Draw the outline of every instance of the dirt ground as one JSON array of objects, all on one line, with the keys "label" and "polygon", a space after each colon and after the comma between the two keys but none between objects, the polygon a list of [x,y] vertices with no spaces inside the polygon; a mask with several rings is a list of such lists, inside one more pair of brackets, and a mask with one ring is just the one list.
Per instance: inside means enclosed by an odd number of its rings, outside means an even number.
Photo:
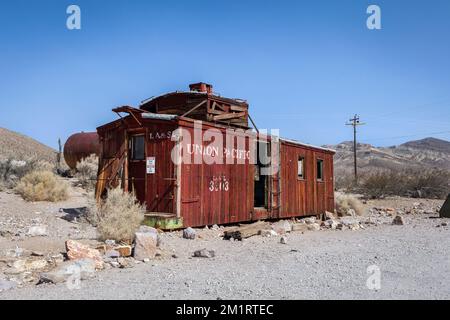
[{"label": "dirt ground", "polygon": [[[11,259],[16,259],[27,252],[38,256],[51,257],[63,252],[65,239],[73,239],[94,245],[96,236],[95,229],[86,223],[61,219],[69,212],[86,205],[87,195],[82,189],[74,188],[69,201],[57,203],[27,203],[11,192],[0,192],[0,280],[12,281],[18,285],[12,289],[0,291],[0,299],[392,299],[450,299],[450,252],[448,248],[450,219],[440,219],[437,212],[444,201],[417,199],[395,198],[368,201],[364,204],[366,212],[363,216],[351,219],[358,219],[358,229],[344,228],[340,230],[322,228],[317,231],[291,232],[286,235],[287,244],[280,243],[281,236],[266,237],[256,236],[240,241],[222,240],[223,227],[197,229],[196,240],[183,239],[181,231],[161,233],[160,255],[147,262],[133,261],[128,268],[109,268],[96,272],[92,279],[82,281],[78,289],[69,289],[66,284],[37,284],[36,273],[14,274],[9,273]],[[32,225],[45,225],[48,234],[44,236],[31,236],[27,234]],[[215,258],[197,258],[192,256],[194,251],[204,248],[215,251]],[[404,225],[393,225],[392,220],[397,213],[403,217]],[[377,286],[370,286],[372,276],[379,271]]]}]

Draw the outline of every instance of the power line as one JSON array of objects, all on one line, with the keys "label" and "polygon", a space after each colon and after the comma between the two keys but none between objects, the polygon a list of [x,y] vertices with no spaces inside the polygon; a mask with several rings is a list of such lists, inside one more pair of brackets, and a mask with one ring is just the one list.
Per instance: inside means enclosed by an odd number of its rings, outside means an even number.
[{"label": "power line", "polygon": [[356,184],[358,179],[357,176],[357,156],[356,152],[357,152],[356,129],[357,126],[363,125],[366,123],[361,123],[359,117],[356,113],[353,118],[349,119],[350,123],[346,123],[346,125],[350,125],[353,127],[354,139],[353,143],[354,161],[354,168],[355,182]]}]

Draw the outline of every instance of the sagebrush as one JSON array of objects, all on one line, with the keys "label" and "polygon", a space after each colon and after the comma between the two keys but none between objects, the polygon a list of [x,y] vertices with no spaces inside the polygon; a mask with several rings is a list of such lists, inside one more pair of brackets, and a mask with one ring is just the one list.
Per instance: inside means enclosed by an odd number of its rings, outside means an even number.
[{"label": "sagebrush", "polygon": [[336,211],[339,216],[347,216],[352,215],[352,211],[350,210],[353,210],[356,215],[362,215],[364,212],[364,207],[361,201],[353,195],[340,193],[336,193],[335,196],[335,207]]},{"label": "sagebrush", "polygon": [[108,190],[107,197],[98,203],[91,197],[88,213],[88,218],[91,223],[97,227],[99,239],[103,241],[109,239],[119,241],[126,241],[133,240],[135,231],[139,228],[144,218],[145,211],[145,207],[138,202],[134,194],[126,192],[119,188]]},{"label": "sagebrush", "polygon": [[88,157],[83,159],[77,163],[76,168],[76,172],[75,176],[78,180],[82,187],[88,190],[95,188],[97,176],[98,168],[98,158],[94,153]]},{"label": "sagebrush", "polygon": [[49,201],[54,202],[66,200],[68,197],[68,185],[57,177],[53,172],[42,170],[37,170],[26,174],[25,176],[20,179],[15,188],[15,189],[26,201]]},{"label": "sagebrush", "polygon": [[444,170],[432,169],[430,170],[407,170],[399,172],[389,171],[378,172],[372,174],[364,175],[358,188],[360,192],[371,198],[381,198],[387,196],[401,196],[423,198],[433,198],[444,199],[450,192],[450,172]]},{"label": "sagebrush", "polygon": [[33,158],[23,160],[19,159],[8,158],[6,159],[0,160],[0,184],[5,188],[14,188],[17,184],[19,180],[27,174],[33,171],[52,171],[55,169],[54,165],[46,161]]}]

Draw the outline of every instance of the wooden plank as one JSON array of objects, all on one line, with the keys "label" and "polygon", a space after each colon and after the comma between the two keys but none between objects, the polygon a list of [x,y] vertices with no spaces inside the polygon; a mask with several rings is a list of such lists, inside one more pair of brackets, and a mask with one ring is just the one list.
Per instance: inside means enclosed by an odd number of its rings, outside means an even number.
[{"label": "wooden plank", "polygon": [[221,120],[225,120],[230,119],[244,117],[246,116],[246,112],[240,112],[238,113],[229,113],[221,115],[218,115],[213,117],[213,120],[217,121]]},{"label": "wooden plank", "polygon": [[204,100],[198,104],[188,111],[181,116],[184,117],[191,113],[192,112],[200,107],[208,101],[206,100]]},{"label": "wooden plank", "polygon": [[224,232],[224,239],[228,240],[232,238],[239,240],[241,240],[259,234],[261,230],[268,229],[270,229],[270,223],[268,222],[263,221],[259,221],[252,224],[243,224],[238,227],[232,227]]},{"label": "wooden plank", "polygon": [[239,111],[241,112],[246,111],[249,109],[246,107],[231,105],[230,108],[231,111]]}]

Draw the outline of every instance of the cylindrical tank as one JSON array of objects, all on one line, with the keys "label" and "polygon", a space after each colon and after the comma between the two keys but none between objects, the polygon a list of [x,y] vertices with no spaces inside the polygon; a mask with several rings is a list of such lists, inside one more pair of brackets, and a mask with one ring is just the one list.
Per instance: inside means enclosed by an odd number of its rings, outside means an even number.
[{"label": "cylindrical tank", "polygon": [[78,162],[92,154],[100,155],[101,148],[97,132],[82,132],[71,135],[66,142],[64,146],[64,158],[67,164],[71,169],[75,169]]}]

